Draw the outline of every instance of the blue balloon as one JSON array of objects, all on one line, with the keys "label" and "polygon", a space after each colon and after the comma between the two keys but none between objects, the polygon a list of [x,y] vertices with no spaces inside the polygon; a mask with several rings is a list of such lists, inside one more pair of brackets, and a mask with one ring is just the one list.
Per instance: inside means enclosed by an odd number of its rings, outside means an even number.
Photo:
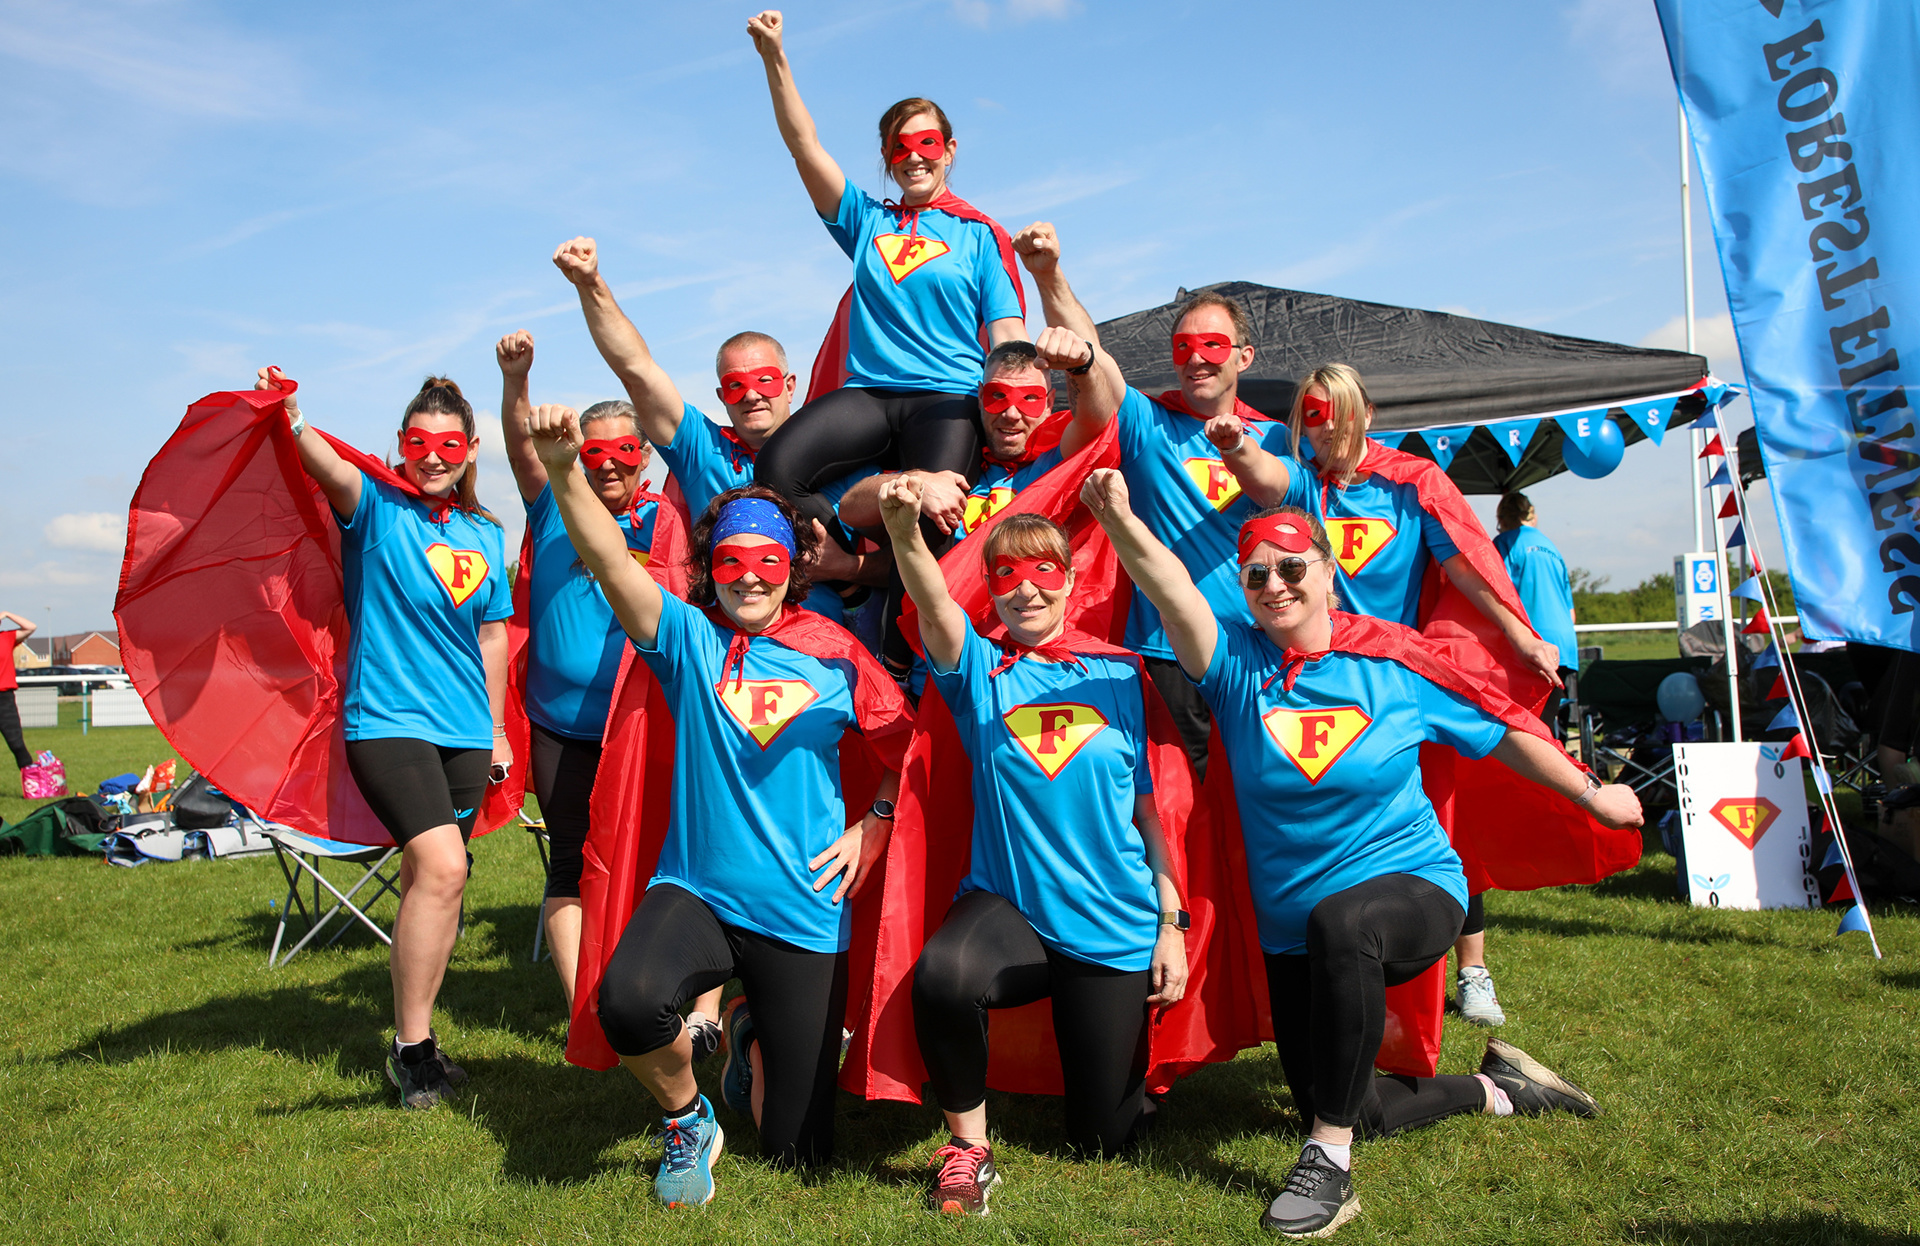
[{"label": "blue balloon", "polygon": [[1619,465],[1624,453],[1624,438],[1617,424],[1611,418],[1600,420],[1585,448],[1571,438],[1563,438],[1562,447],[1563,458],[1568,469],[1578,476],[1589,479],[1600,478],[1610,473]]},{"label": "blue balloon", "polygon": [[1705,709],[1706,701],[1698,680],[1692,673],[1682,671],[1672,673],[1665,677],[1656,690],[1656,700],[1660,715],[1670,723],[1687,723],[1699,718]]}]

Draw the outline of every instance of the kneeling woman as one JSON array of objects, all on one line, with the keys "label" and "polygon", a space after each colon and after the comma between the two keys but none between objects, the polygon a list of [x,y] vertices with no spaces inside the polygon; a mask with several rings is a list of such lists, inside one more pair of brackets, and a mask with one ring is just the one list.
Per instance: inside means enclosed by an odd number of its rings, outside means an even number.
[{"label": "kneeling woman", "polygon": [[[654,1182],[659,1198],[670,1206],[700,1205],[713,1197],[712,1165],[722,1149],[722,1132],[692,1073],[691,1042],[678,1010],[689,1000],[738,976],[754,1002],[753,1104],[764,1150],[781,1165],[830,1159],[834,1087],[848,982],[849,901],[884,848],[908,719],[898,690],[848,632],[797,608],[809,587],[806,566],[815,538],[777,494],[751,485],[715,497],[690,534],[689,601],[667,595],[629,554],[620,529],[574,462],[582,439],[574,411],[543,405],[528,422],[568,533],[640,655],[662,684],[677,732],[670,818],[654,872],[604,972],[596,1015],[610,1045],[663,1108],[666,1155]],[[839,778],[842,735],[860,730],[896,771],[884,778],[875,810],[846,827]]]},{"label": "kneeling woman", "polygon": [[1064,611],[1074,582],[1067,534],[1044,517],[1020,515],[997,525],[983,543],[982,558],[1004,637],[982,638],[952,596],[921,534],[921,496],[912,478],[899,475],[884,485],[880,500],[904,582],[919,610],[920,632],[933,677],[973,765],[971,866],[940,929],[928,939],[915,971],[911,998],[920,1052],[952,1136],[931,1201],[937,1211],[985,1215],[990,1191],[1001,1179],[992,1162],[985,1106],[989,1009],[1017,1007],[1049,996],[1064,1078],[1067,1133],[1078,1150],[1113,1153],[1130,1144],[1143,1117],[1149,1006],[1169,1007],[1184,995],[1187,965],[1181,896],[1168,868],[1161,826],[1151,796],[1142,676],[1133,656],[1067,630]]},{"label": "kneeling woman", "polygon": [[1348,1161],[1354,1133],[1380,1136],[1461,1112],[1598,1114],[1593,1098],[1507,1044],[1492,1040],[1478,1075],[1421,1079],[1372,1075],[1385,1024],[1385,988],[1411,980],[1445,956],[1463,924],[1465,875],[1422,789],[1417,747],[1437,740],[1472,758],[1492,755],[1521,775],[1575,802],[1611,828],[1640,824],[1639,802],[1628,786],[1603,786],[1573,763],[1522,708],[1450,667],[1410,628],[1334,611],[1332,551],[1320,522],[1297,508],[1278,508],[1245,522],[1239,538],[1240,580],[1256,627],[1217,619],[1179,560],[1131,513],[1125,481],[1116,470],[1093,473],[1082,492],[1133,580],[1161,611],[1174,652],[1214,712],[1230,760],[1282,1068],[1311,1135],[1283,1190],[1261,1221],[1288,1236],[1324,1236],[1358,1212]]}]

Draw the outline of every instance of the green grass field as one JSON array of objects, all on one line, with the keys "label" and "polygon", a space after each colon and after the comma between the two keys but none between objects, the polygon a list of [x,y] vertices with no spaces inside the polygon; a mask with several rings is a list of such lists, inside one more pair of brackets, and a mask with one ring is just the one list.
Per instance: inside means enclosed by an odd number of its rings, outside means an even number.
[{"label": "green grass field", "polygon": [[[0,1151],[0,1225],[8,1242],[1248,1242],[1300,1145],[1271,1048],[1201,1072],[1177,1087],[1149,1144],[1130,1161],[1080,1162],[1065,1156],[1054,1102],[996,1095],[990,1102],[1006,1184],[988,1221],[948,1222],[920,1211],[928,1155],[943,1141],[933,1109],[840,1100],[838,1164],[810,1176],[774,1171],[759,1158],[751,1126],[720,1109],[730,1140],[711,1208],[668,1214],[650,1199],[656,1116],[630,1078],[566,1066],[561,995],[550,967],[528,960],[540,881],[533,845],[512,829],[478,840],[468,930],[456,951],[435,1024],[474,1080],[466,1094],[434,1113],[400,1113],[380,1068],[390,1000],[384,949],[362,933],[275,971],[264,964],[282,882],[272,858],[115,869],[89,859],[0,859]],[[1878,918],[1887,960],[1875,963],[1862,936],[1834,937],[1835,913],[1697,911],[1675,901],[1670,859],[1652,854],[1639,869],[1594,887],[1490,896],[1489,954],[1511,1021],[1502,1034],[1593,1090],[1608,1112],[1598,1121],[1467,1118],[1355,1150],[1363,1215],[1337,1235],[1341,1242],[1920,1243],[1920,918],[1889,911]],[[30,732],[30,744],[59,749],[81,785],[167,755],[154,731],[116,728],[82,739]],[[1442,1069],[1463,1072],[1477,1062],[1484,1035],[1450,1021]],[[701,1068],[702,1083],[717,1100],[718,1059]]]}]

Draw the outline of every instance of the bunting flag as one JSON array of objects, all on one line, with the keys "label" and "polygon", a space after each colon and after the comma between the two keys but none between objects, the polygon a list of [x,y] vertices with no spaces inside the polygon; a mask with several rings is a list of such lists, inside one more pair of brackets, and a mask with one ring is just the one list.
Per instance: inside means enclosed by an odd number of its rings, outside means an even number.
[{"label": "bunting flag", "polygon": [[1517,466],[1527,450],[1540,423],[1540,419],[1523,419],[1486,426],[1489,432],[1513,464]]},{"label": "bunting flag", "polygon": [[1436,463],[1443,471],[1447,469],[1456,455],[1463,448],[1474,430],[1472,426],[1455,426],[1419,430],[1419,434],[1425,441],[1433,455]]},{"label": "bunting flag", "polygon": [[1711,488],[1718,486],[1726,486],[1731,487],[1732,481],[1728,463],[1723,459],[1714,474],[1706,483],[1704,487]]},{"label": "bunting flag", "polygon": [[1826,902],[1832,904],[1847,901],[1857,901],[1858,898],[1853,888],[1849,877],[1844,872]]},{"label": "bunting flag", "polygon": [[1748,599],[1764,605],[1764,599],[1762,595],[1759,576],[1755,574],[1732,591],[1732,596]]},{"label": "bunting flag", "polygon": [[1743,526],[1737,522],[1732,534],[1726,541],[1726,546],[1729,550],[1738,547],[1746,546],[1746,540]]},{"label": "bunting flag", "polygon": [[1798,716],[1793,705],[1789,703],[1781,709],[1766,729],[1772,731],[1791,727],[1797,729],[1800,725]]},{"label": "bunting flag", "polygon": [[1739,497],[1737,492],[1730,490],[1717,515],[1718,519],[1737,518]]},{"label": "bunting flag", "polygon": [[[1389,432],[1369,431],[1367,435],[1369,439],[1380,443],[1390,448],[1397,449],[1408,435],[1407,430]],[[1307,448],[1303,437],[1302,442],[1303,451]]]},{"label": "bunting flag", "polygon": [[[1797,758],[1811,758],[1811,753],[1804,734],[1796,734],[1781,754],[1781,761]],[[1824,774],[1823,770],[1816,774]]]},{"label": "bunting flag", "polygon": [[1567,438],[1577,444],[1583,453],[1591,453],[1600,424],[1607,422],[1608,409],[1596,409],[1557,416],[1555,420]]},{"label": "bunting flag", "polygon": [[1866,919],[1863,906],[1858,903],[1849,908],[1840,921],[1836,934],[1843,934],[1851,932],[1869,933],[1870,938],[1872,933]]},{"label": "bunting flag", "polygon": [[1770,701],[1788,697],[1789,693],[1784,677],[1783,672],[1777,671],[1775,677],[1774,683],[1764,699]]},{"label": "bunting flag", "polygon": [[1770,634],[1770,624],[1769,617],[1763,607],[1746,624],[1741,630],[1743,634]]},{"label": "bunting flag", "polygon": [[1722,442],[1717,432],[1697,457],[1699,459],[1705,459],[1711,456],[1724,456],[1725,452]]},{"label": "bunting flag", "polygon": [[1776,646],[1770,645],[1755,657],[1752,663],[1752,669],[1759,670],[1780,665],[1778,652]]},{"label": "bunting flag", "polygon": [[1831,842],[1820,867],[1823,870],[1838,865],[1844,865],[1845,863],[1838,840],[1836,839]]},{"label": "bunting flag", "polygon": [[1628,419],[1642,430],[1657,447],[1662,442],[1677,401],[1677,397],[1637,403],[1628,408],[1618,408]]}]

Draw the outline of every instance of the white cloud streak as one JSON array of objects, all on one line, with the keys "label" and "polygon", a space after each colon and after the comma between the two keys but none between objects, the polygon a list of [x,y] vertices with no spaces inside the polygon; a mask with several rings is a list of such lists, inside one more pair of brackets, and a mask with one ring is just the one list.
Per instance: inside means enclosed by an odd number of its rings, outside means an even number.
[{"label": "white cloud streak", "polygon": [[46,542],[55,548],[120,552],[125,546],[126,517],[124,513],[100,512],[63,513],[54,517],[44,526],[43,533]]}]

